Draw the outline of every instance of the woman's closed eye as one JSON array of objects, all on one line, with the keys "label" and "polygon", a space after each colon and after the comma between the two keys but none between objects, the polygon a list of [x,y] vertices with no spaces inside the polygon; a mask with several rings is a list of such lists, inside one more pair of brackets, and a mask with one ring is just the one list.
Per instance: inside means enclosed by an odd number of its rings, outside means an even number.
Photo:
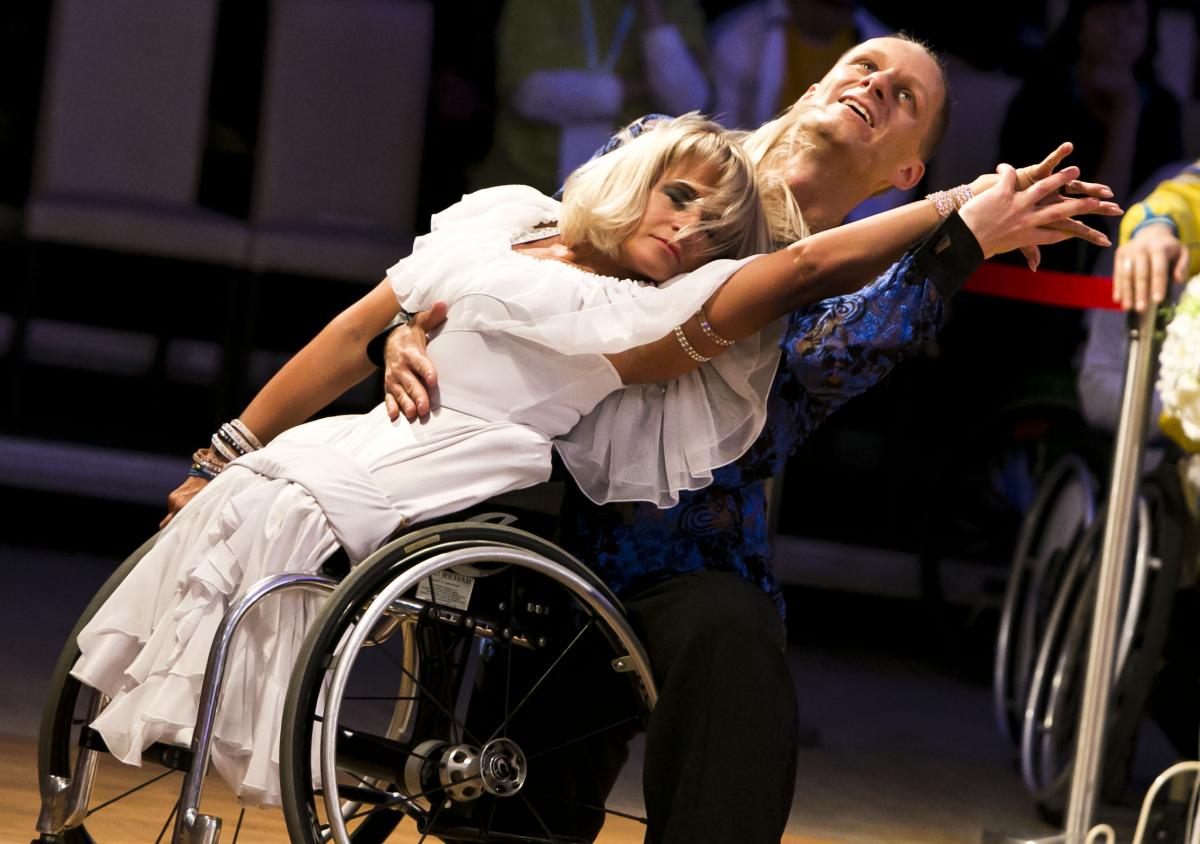
[{"label": "woman's closed eye", "polygon": [[681,211],[687,208],[698,199],[699,195],[695,189],[683,182],[674,182],[666,185],[662,188],[663,192],[670,200],[675,209]]}]

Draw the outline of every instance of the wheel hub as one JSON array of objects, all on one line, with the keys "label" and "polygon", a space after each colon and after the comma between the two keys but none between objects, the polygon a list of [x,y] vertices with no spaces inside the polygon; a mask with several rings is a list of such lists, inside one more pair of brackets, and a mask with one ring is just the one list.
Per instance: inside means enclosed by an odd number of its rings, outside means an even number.
[{"label": "wheel hub", "polygon": [[496,796],[506,797],[517,794],[524,784],[527,772],[527,760],[519,746],[508,738],[499,738],[487,743],[480,755],[480,772],[485,790]]}]

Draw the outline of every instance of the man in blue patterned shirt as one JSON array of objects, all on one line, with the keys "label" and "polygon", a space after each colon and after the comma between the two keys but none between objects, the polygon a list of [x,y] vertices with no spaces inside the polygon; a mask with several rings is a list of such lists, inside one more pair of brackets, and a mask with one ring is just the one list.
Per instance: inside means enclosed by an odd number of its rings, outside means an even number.
[{"label": "man in blue patterned shirt", "polygon": [[[682,496],[678,506],[664,510],[643,502],[594,506],[576,491],[569,492],[561,519],[561,542],[597,571],[618,594],[653,663],[660,696],[648,731],[644,777],[648,842],[779,842],[790,810],[795,777],[797,742],[795,689],[784,655],[785,638],[779,583],[770,565],[764,484],[812,430],[844,403],[880,381],[902,357],[933,337],[942,319],[944,304],[983,259],[978,242],[956,213],[941,226],[870,284],[793,313],[781,344],[784,357],[770,396],[767,426],[753,447],[737,462],[718,471],[711,486]],[[745,143],[762,168],[771,168],[789,183],[812,232],[834,227],[862,200],[890,187],[911,188],[921,180],[925,161],[945,134],[949,103],[940,64],[923,46],[901,37],[869,40],[848,52],[788,113],[752,134]],[[437,376],[424,352],[424,331],[441,320],[437,314],[417,316],[416,326],[393,331],[386,345],[388,409],[413,419],[430,411],[427,387]],[[615,763],[584,762],[591,769],[581,778],[599,784],[592,804],[601,803],[616,773]],[[568,705],[582,706],[578,693]]]}]

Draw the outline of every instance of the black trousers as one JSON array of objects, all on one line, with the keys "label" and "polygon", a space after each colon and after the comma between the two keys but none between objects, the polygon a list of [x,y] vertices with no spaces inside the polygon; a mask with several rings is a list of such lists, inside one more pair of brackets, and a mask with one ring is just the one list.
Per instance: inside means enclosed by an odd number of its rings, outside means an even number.
[{"label": "black trousers", "polygon": [[706,571],[675,576],[624,602],[632,624],[648,651],[660,696],[648,728],[643,783],[648,822],[646,841],[655,844],[704,843],[777,844],[783,834],[794,792],[798,735],[795,690],[784,652],[786,632],[775,606],[760,589],[734,574]]},{"label": "black trousers", "polygon": [[[782,836],[792,801],[796,769],[797,735],[795,688],[784,656],[785,630],[776,608],[762,591],[734,574],[705,571],[675,576],[623,601],[627,614],[650,657],[659,695],[647,729],[643,783],[648,822],[646,841],[652,844],[777,844]],[[513,724],[531,760],[522,799],[506,799],[494,813],[495,828],[544,838],[546,829],[568,841],[593,841],[606,819],[602,807],[628,755],[628,742],[638,730],[628,677],[602,669],[608,658],[592,656],[573,665],[558,665],[539,699],[522,710],[521,724]],[[513,689],[527,685],[529,677],[511,679]],[[538,749],[565,745],[564,750],[546,755]],[[485,701],[480,712],[500,702]],[[593,731],[597,733],[583,742],[577,738]]]}]

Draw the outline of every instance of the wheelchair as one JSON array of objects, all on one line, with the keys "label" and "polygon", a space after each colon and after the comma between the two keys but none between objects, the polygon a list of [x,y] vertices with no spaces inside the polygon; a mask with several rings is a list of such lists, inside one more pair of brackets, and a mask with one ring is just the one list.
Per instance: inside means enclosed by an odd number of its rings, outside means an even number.
[{"label": "wheelchair", "polygon": [[[227,610],[210,652],[190,748],[154,744],[142,757],[156,769],[139,783],[104,789],[104,773],[130,766],[101,764],[107,748],[89,725],[107,701],[68,674],[79,653],[74,640],[80,629],[155,541],[150,539],[127,559],[99,591],[75,627],[54,671],[39,735],[38,772],[42,803],[34,844],[106,844],[139,840],[122,827],[106,821],[123,802],[142,801],[158,814],[135,827],[146,841],[215,844],[224,819],[200,811],[225,663],[239,622],[262,600],[285,589],[315,590],[328,595],[305,640],[287,689],[280,752],[283,810],[290,841],[368,844],[386,841],[407,817],[423,841],[571,842],[589,840],[604,819],[604,789],[560,788],[563,768],[593,741],[613,736],[627,738],[644,726],[655,704],[656,690],[647,656],[610,590],[582,562],[533,533],[486,521],[464,521],[417,528],[389,542],[350,571],[282,575],[255,583]],[[598,718],[583,705],[579,714],[544,700],[551,687],[569,681],[585,701],[592,686],[612,691]],[[157,783],[174,775],[184,775],[173,805]]]},{"label": "wheelchair", "polygon": [[[1062,811],[1070,785],[1106,513],[1094,474],[1078,455],[1066,455],[1048,472],[1022,525],[1014,553],[998,631],[993,674],[993,704],[996,723],[1015,747],[1022,781],[1043,814],[1053,820]],[[1133,522],[1129,558],[1125,564],[1111,704],[1105,731],[1105,761],[1100,794],[1107,801],[1117,801],[1125,785],[1138,732],[1168,634],[1171,613],[1181,576],[1180,499],[1169,490],[1170,479],[1163,473],[1151,473],[1141,480]]]}]

